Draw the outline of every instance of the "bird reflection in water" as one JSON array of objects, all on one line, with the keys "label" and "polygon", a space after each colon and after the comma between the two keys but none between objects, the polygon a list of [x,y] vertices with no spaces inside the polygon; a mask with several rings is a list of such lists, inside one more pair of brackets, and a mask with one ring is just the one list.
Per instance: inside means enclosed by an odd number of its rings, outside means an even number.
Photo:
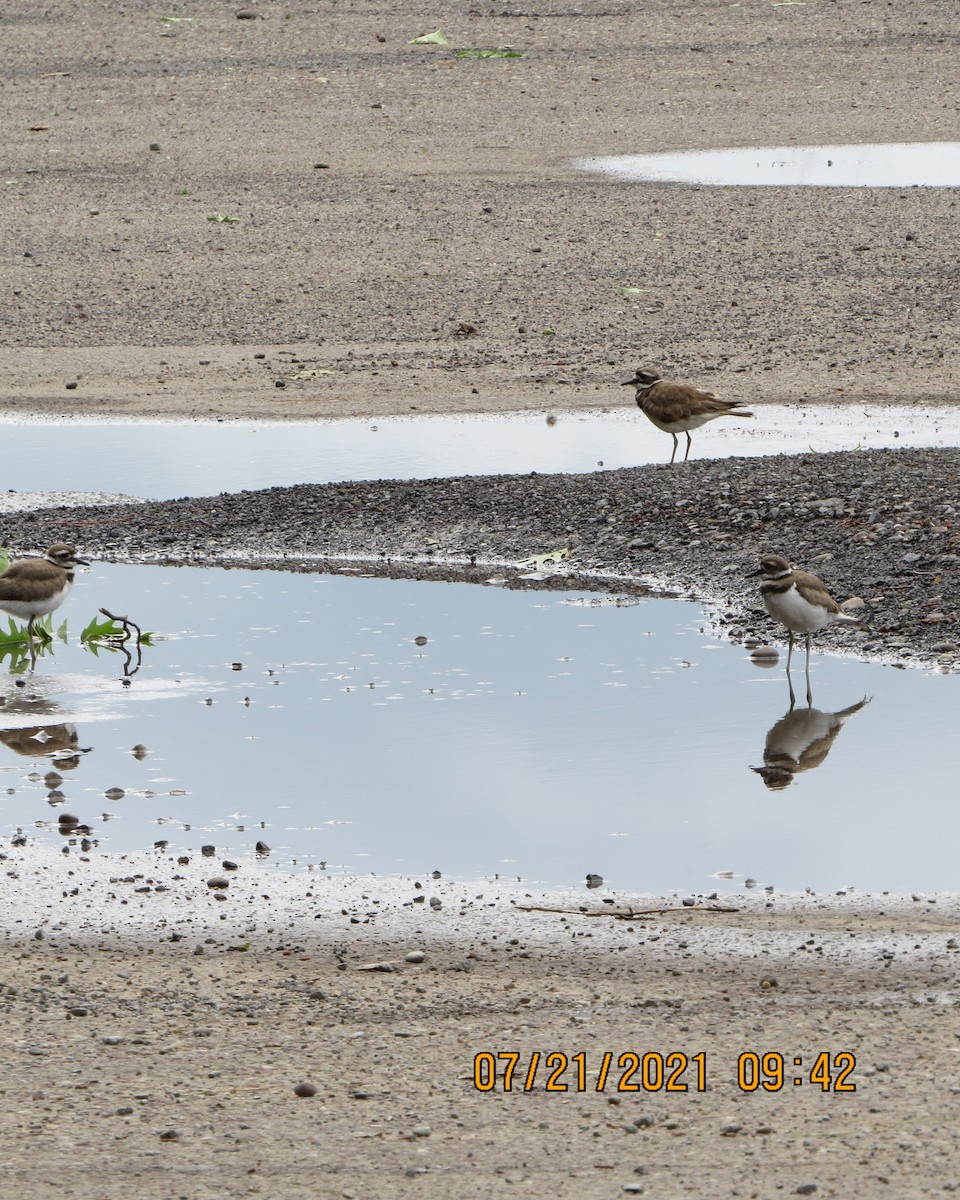
[{"label": "bird reflection in water", "polygon": [[776,791],[787,788],[797,774],[817,768],[824,762],[845,722],[869,703],[871,698],[865,697],[859,701],[837,712],[826,712],[810,707],[797,709],[793,706],[768,732],[764,748],[764,766],[750,768],[762,777],[768,789]]},{"label": "bird reflection in water", "polygon": [[75,725],[70,722],[61,724],[0,729],[0,742],[23,757],[49,759],[50,763],[59,770],[73,770],[82,758],[92,747],[83,748],[79,746],[79,737]]}]

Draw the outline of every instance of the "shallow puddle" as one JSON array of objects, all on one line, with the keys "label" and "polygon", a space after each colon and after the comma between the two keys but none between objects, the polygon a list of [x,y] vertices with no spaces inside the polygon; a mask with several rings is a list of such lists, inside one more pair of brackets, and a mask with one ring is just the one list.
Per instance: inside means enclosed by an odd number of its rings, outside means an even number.
[{"label": "shallow puddle", "polygon": [[574,160],[573,165],[577,169],[637,182],[676,182],[715,186],[924,187],[960,187],[960,142],[917,143],[733,148],[710,151],[586,157]]},{"label": "shallow puddle", "polygon": [[[612,411],[494,416],[389,418],[373,421],[333,420],[304,423],[36,423],[2,422],[5,453],[4,474],[6,494],[0,492],[0,508],[20,502],[14,493],[105,492],[160,499],[301,483],[531,472],[580,472],[668,462],[673,443],[632,406]],[[892,405],[809,406],[768,404],[756,406],[756,420],[715,422],[693,435],[694,459],[907,446],[934,447],[960,443],[960,408],[927,408]]]},{"label": "shallow puddle", "polygon": [[[169,843],[168,852],[197,856],[207,842],[222,856],[253,864],[258,840],[271,847],[261,870],[311,867],[315,870],[515,877],[552,884],[575,884],[593,871],[618,890],[740,891],[748,879],[780,889],[955,889],[959,818],[949,746],[959,715],[957,678],[815,656],[813,678],[816,712],[790,715],[782,666],[761,672],[741,650],[701,632],[703,614],[697,605],[658,599],[622,601],[579,593],[526,593],[479,586],[258,572],[98,565],[82,574],[64,609],[70,638],[27,675],[0,674],[0,828],[59,845],[58,817],[66,811],[91,826],[94,855]],[[125,687],[118,656],[80,650],[76,634],[102,604],[164,634]],[[782,767],[784,754],[800,762],[794,774]],[[873,701],[844,716],[867,695]]]}]

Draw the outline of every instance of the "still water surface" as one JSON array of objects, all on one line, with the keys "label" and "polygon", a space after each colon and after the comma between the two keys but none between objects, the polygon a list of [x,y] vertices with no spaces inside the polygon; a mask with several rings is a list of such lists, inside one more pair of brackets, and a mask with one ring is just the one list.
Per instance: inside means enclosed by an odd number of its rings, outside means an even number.
[{"label": "still water surface", "polygon": [[[673,444],[631,405],[623,410],[555,413],[527,413],[496,416],[385,418],[374,421],[332,420],[303,423],[25,423],[0,420],[4,443],[4,488],[11,502],[10,492],[110,492],[158,500],[302,483],[531,472],[580,472],[668,462]],[[718,421],[695,433],[692,457],[702,458],[909,446],[935,447],[960,444],[960,409],[888,405],[809,406],[766,404],[756,407],[756,420]]]},{"label": "still water surface", "polygon": [[[597,871],[617,890],[740,890],[748,877],[780,888],[953,889],[957,888],[956,848],[960,826],[949,746],[960,716],[957,678],[814,656],[815,717],[791,718],[782,668],[760,672],[741,650],[705,634],[699,606],[660,598],[617,604],[585,593],[527,593],[477,586],[231,570],[98,565],[82,575],[58,618],[67,617],[70,639],[18,686],[3,664],[0,697],[0,829],[60,843],[56,814],[66,810],[92,826],[101,852],[144,848],[167,838],[171,852],[197,853],[204,842],[244,862],[259,839],[273,848],[263,870],[323,863],[331,870],[519,877],[548,884],[572,884]],[[92,656],[76,646],[76,634],[101,604],[165,635],[124,688],[116,655]],[[770,790],[759,773],[766,752],[809,750],[805,768],[782,790]],[[76,764],[60,765],[62,801],[51,807],[43,780],[67,725],[75,726]],[[873,701],[851,715],[831,742],[829,717],[870,695]],[[141,761],[130,752],[139,743],[150,751]]]},{"label": "still water surface", "polygon": [[960,187],[960,142],[934,142],[930,143],[856,144],[810,146],[743,147],[703,151],[589,157],[573,160],[575,168],[635,182],[675,182],[706,185],[735,186],[898,187]]}]

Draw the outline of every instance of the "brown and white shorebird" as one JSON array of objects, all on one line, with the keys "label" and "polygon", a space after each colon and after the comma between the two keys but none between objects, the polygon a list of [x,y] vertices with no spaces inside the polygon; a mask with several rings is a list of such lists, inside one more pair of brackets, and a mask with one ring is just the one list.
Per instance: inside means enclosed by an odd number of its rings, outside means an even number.
[{"label": "brown and white shorebird", "polygon": [[26,619],[28,636],[32,639],[35,620],[52,612],[66,600],[74,580],[74,566],[90,564],[78,557],[75,546],[57,543],[49,548],[44,558],[31,558],[14,561],[0,576],[0,609],[20,619]]},{"label": "brown and white shorebird", "polygon": [[836,623],[862,625],[858,619],[845,613],[829,593],[821,580],[813,574],[794,570],[784,557],[774,554],[767,554],[761,557],[760,569],[749,573],[750,577],[764,576],[760,586],[761,596],[768,613],[787,628],[789,636],[787,675],[790,690],[791,704],[795,702],[790,672],[795,634],[804,634],[806,643],[807,704],[812,706],[812,693],[809,670],[811,634]]},{"label": "brown and white shorebird", "polygon": [[655,369],[638,368],[635,376],[622,386],[636,386],[636,403],[652,423],[661,430],[673,436],[674,447],[670,463],[674,463],[678,445],[677,433],[686,433],[687,446],[683,461],[687,461],[691,445],[690,431],[722,416],[751,418],[755,415],[749,411],[738,411],[744,402],[723,400],[713,394],[686,384],[664,380]]}]

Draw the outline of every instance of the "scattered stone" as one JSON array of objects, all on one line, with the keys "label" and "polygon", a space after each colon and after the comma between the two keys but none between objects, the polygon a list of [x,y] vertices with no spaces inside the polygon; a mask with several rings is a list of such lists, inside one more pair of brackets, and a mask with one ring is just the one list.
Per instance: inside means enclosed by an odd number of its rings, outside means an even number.
[{"label": "scattered stone", "polygon": [[404,961],[413,964],[418,964],[425,961],[426,955],[423,951],[417,950],[406,953]]},{"label": "scattered stone", "polygon": [[294,1093],[300,1097],[314,1097],[317,1093],[317,1088],[312,1082],[304,1081],[297,1084],[294,1088]]},{"label": "scattered stone", "polygon": [[230,884],[228,879],[221,877],[213,877],[207,880],[207,887],[213,890],[221,890],[229,888]]}]

